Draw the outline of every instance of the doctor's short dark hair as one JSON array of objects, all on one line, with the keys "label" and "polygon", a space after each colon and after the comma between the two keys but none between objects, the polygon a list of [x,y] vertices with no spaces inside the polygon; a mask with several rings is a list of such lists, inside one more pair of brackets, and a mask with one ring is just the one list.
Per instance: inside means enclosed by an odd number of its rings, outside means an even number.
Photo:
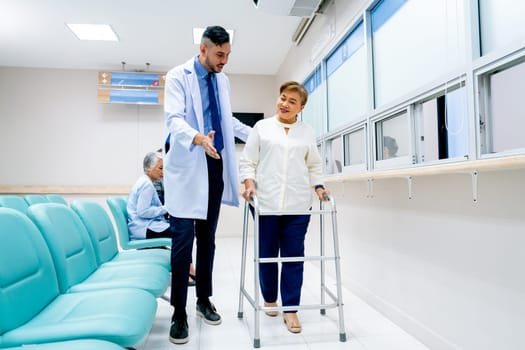
[{"label": "doctor's short dark hair", "polygon": [[208,26],[203,33],[202,37],[202,41],[204,44],[205,39],[209,39],[212,43],[219,46],[225,43],[229,43],[230,42],[230,38],[229,34],[223,27],[219,26]]}]

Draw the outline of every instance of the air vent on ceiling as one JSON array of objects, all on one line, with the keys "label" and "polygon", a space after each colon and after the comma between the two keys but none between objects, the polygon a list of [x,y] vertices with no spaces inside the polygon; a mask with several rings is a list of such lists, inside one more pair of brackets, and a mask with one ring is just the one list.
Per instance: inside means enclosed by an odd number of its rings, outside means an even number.
[{"label": "air vent on ceiling", "polygon": [[322,0],[252,0],[256,8],[266,12],[278,15],[292,16],[303,17],[309,17],[314,14]]}]

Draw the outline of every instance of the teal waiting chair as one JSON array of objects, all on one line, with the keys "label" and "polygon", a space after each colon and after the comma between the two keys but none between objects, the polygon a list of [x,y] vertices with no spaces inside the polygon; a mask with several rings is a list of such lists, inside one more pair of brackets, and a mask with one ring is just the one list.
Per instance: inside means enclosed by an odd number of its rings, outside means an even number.
[{"label": "teal waiting chair", "polygon": [[77,214],[69,207],[54,203],[32,204],[28,210],[28,216],[38,227],[48,246],[58,274],[59,287],[62,293],[88,291],[119,288],[139,288],[149,292],[156,297],[162,296],[168,287],[169,281],[169,271],[162,266],[153,264],[108,266],[98,264],[89,234]]},{"label": "teal waiting chair", "polygon": [[[120,288],[101,290],[95,292],[61,293],[57,276],[61,273],[54,263],[46,242],[36,226],[28,217],[13,209],[0,207],[0,275],[0,348],[15,347],[25,344],[35,344],[59,342],[77,339],[93,339],[109,341],[124,347],[131,347],[139,343],[148,334],[155,316],[157,304],[154,295],[138,288]],[[74,235],[71,240],[77,239]]]},{"label": "teal waiting chair", "polygon": [[125,197],[111,197],[107,199],[107,203],[113,216],[117,228],[120,246],[124,249],[133,249],[150,248],[171,246],[171,238],[159,238],[135,240],[130,240],[128,225],[127,202]]},{"label": "teal waiting chair", "polygon": [[45,196],[48,201],[52,203],[56,203],[61,204],[68,205],[68,203],[63,196],[56,194],[49,194]]},{"label": "teal waiting chair", "polygon": [[142,263],[154,263],[165,267],[166,269],[171,270],[171,263],[170,265],[171,254],[170,250],[160,249],[127,250],[119,252],[115,230],[108,213],[101,205],[96,202],[84,200],[79,200],[71,203],[71,207],[78,215],[89,233],[96,255],[99,264],[119,264]]},{"label": "teal waiting chair", "polygon": [[15,195],[1,195],[0,198],[0,207],[11,208],[19,211],[23,213],[23,214],[27,214],[27,210],[29,206],[26,201],[22,197]]},{"label": "teal waiting chair", "polygon": [[42,203],[49,203],[49,200],[43,195],[34,194],[30,194],[24,196],[25,201],[30,205]]}]

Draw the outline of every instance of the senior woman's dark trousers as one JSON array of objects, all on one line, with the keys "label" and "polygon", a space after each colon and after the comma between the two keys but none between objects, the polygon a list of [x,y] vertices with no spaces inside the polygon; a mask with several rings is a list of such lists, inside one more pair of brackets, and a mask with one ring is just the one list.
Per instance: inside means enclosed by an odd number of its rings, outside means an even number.
[{"label": "senior woman's dark trousers", "polygon": [[172,270],[171,303],[174,307],[174,316],[180,318],[186,318],[186,308],[188,285],[189,268],[191,261],[194,236],[196,239],[196,290],[197,298],[206,299],[212,295],[212,276],[215,248],[215,234],[218,221],[224,184],[222,175],[223,167],[222,159],[217,160],[207,156],[209,193],[207,219],[203,220],[187,218],[179,218],[170,216],[170,228],[172,232],[171,264]]},{"label": "senior woman's dark trousers", "polygon": [[[260,258],[278,257],[280,252],[280,257],[291,257],[304,256],[304,245],[305,237],[310,219],[310,215],[289,215],[275,216],[259,216],[259,254]],[[280,287],[282,306],[294,306],[300,304],[301,291],[303,280],[304,262],[283,262],[281,267]],[[278,293],[278,263],[259,263],[259,274],[261,290],[263,297],[266,302],[273,302],[277,301]]]}]

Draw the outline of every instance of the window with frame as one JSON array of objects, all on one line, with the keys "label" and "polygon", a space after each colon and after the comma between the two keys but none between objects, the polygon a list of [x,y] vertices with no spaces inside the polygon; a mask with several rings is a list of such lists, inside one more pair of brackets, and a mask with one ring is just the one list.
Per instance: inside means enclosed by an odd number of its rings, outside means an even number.
[{"label": "window with frame", "polygon": [[343,162],[342,139],[340,135],[336,137],[331,139],[327,143],[329,156],[327,160],[327,172],[333,174],[341,173],[343,168]]},{"label": "window with frame", "polygon": [[324,98],[323,96],[321,68],[319,65],[310,76],[305,81],[303,85],[308,92],[308,100],[306,105],[301,114],[301,119],[316,131],[316,136],[322,136],[326,131],[324,120],[323,105]]},{"label": "window with frame", "polygon": [[345,167],[349,167],[360,166],[366,165],[366,130],[364,126],[343,135],[344,164]]},{"label": "window with frame", "polygon": [[365,114],[368,106],[368,90],[366,52],[364,45],[364,32],[363,25],[361,22],[335,49],[326,59],[326,75],[328,122],[328,130],[332,131],[346,124],[354,122]]},{"label": "window with frame", "polygon": [[506,64],[500,67],[493,69],[479,77],[481,89],[480,112],[481,154],[496,153],[521,153],[525,152],[525,139],[523,136],[523,130],[525,130],[525,121],[523,109],[523,91],[525,91],[525,58],[521,58],[520,60]]},{"label": "window with frame", "polygon": [[372,36],[375,106],[379,107],[388,103],[423,86],[464,65],[466,59],[465,52],[465,13],[463,0],[431,0],[419,1],[397,0],[383,0],[378,2],[370,12]]},{"label": "window with frame", "polygon": [[459,158],[468,158],[468,124],[466,102],[466,90],[463,84],[448,88],[437,96],[415,105],[418,147],[418,162],[430,162],[444,159]]},{"label": "window with frame", "polygon": [[483,55],[514,44],[518,44],[525,39],[525,26],[523,26],[523,21],[525,10],[525,2],[513,0],[479,0],[479,13],[481,44],[481,50]]},{"label": "window with frame", "polygon": [[404,111],[376,122],[375,127],[375,131],[376,143],[375,141],[376,150],[375,161],[381,161],[388,160],[409,155],[410,145],[410,130],[409,117],[407,112],[405,109]]}]

